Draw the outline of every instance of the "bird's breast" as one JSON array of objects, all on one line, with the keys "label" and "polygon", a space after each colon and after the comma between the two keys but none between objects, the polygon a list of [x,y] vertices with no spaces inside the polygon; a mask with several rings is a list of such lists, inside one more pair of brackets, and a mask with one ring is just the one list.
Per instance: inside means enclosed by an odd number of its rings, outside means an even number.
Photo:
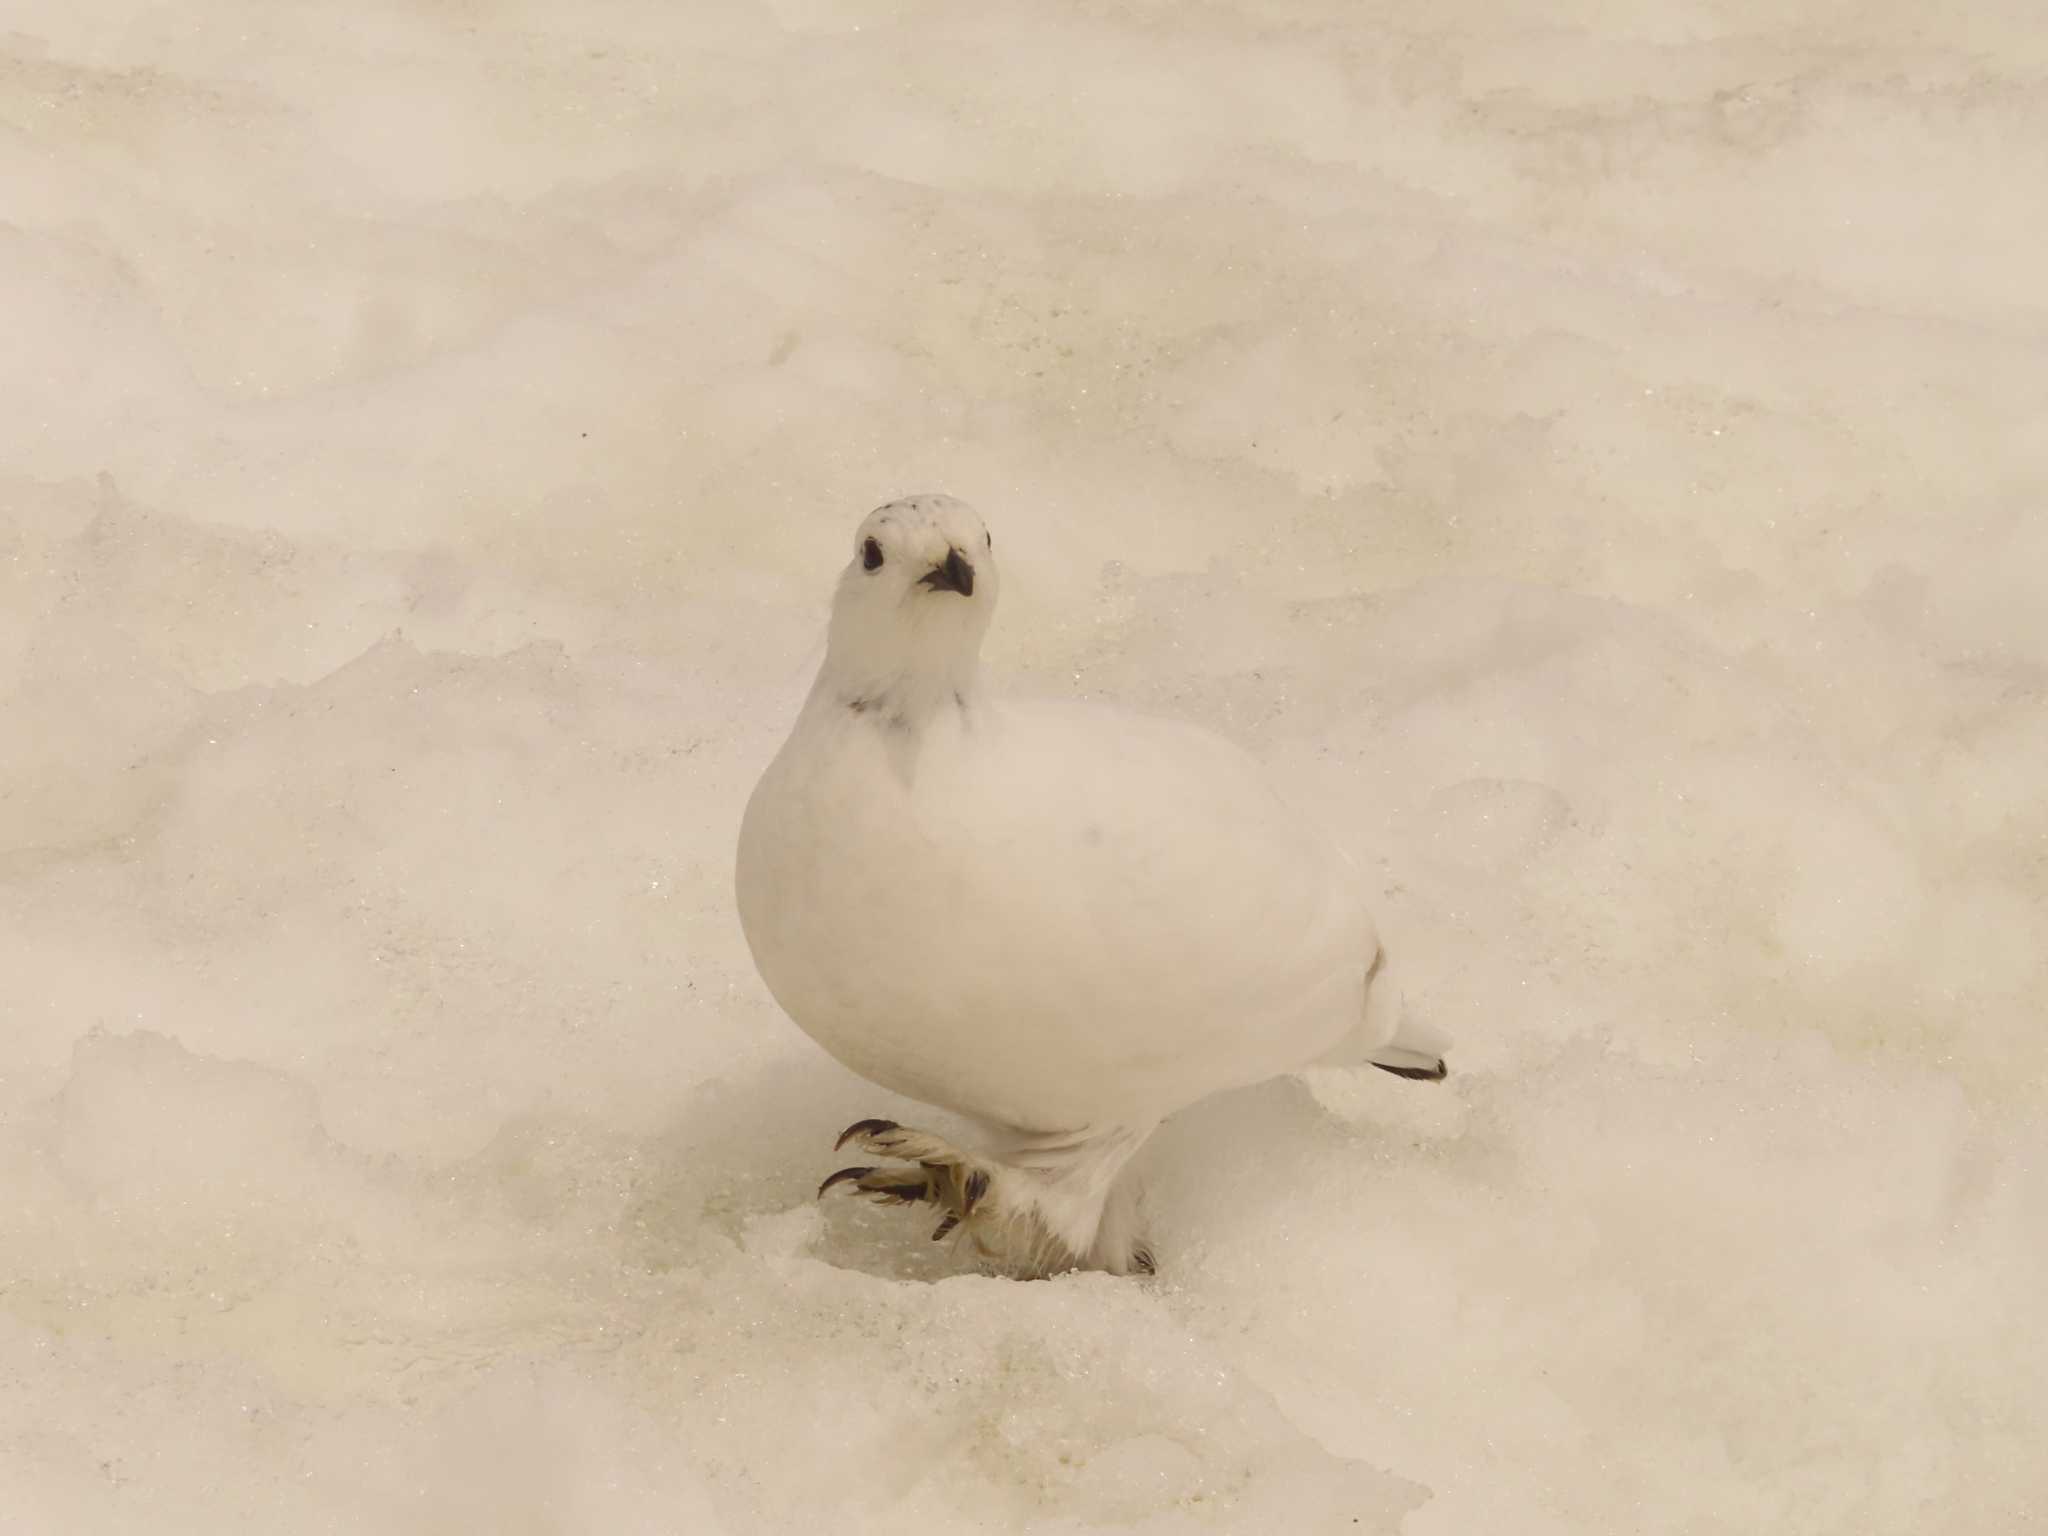
[{"label": "bird's breast", "polygon": [[1088,717],[964,720],[922,735],[909,759],[885,731],[835,728],[789,745],[757,789],[741,833],[740,916],[764,978],[790,1017],[842,1061],[873,1080],[933,1103],[1014,1123],[1064,1130],[1144,1103],[1162,1113],[1220,1087],[1281,1072],[1329,1048],[1358,1018],[1373,939],[1362,909],[1327,857],[1287,819],[1241,763],[1173,734],[1109,733]]}]

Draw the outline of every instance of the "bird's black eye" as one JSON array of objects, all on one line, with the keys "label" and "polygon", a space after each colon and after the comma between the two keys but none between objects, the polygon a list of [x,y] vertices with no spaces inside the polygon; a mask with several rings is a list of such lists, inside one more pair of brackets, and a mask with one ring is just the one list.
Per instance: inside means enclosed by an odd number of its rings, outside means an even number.
[{"label": "bird's black eye", "polygon": [[863,547],[863,564],[865,569],[871,571],[879,568],[883,563],[883,553],[877,540],[871,537],[865,540]]}]

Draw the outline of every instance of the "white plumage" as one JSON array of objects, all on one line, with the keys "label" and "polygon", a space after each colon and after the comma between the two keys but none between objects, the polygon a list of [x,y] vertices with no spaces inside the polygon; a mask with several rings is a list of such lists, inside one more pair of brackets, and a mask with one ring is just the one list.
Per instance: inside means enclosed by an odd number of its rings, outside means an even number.
[{"label": "white plumage", "polygon": [[1208,1095],[1335,1057],[1375,1061],[1408,1076],[1442,1076],[1441,1041],[1374,999],[1380,945],[1348,864],[1274,796],[1252,758],[1195,727],[1086,704],[1003,700],[980,687],[979,650],[999,589],[989,534],[971,508],[948,496],[917,496],[877,509],[862,522],[835,597],[826,658],[790,736],[751,796],[740,835],[736,889],[741,920],[758,968],[780,1005],[825,1049],[869,1081],[968,1118],[987,1143],[970,1151],[886,1121],[861,1122],[840,1139],[909,1165],[845,1169],[831,1179],[887,1201],[931,1201],[944,1211],[940,1234],[963,1221],[985,1254],[1019,1274],[1083,1265],[1119,1271],[1150,1268],[1123,1165],[1162,1118]]}]

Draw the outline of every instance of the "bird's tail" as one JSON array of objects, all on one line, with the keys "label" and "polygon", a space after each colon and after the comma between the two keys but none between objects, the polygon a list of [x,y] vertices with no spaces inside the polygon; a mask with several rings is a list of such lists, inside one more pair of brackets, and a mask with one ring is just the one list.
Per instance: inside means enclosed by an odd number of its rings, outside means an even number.
[{"label": "bird's tail", "polygon": [[1394,1038],[1369,1056],[1371,1064],[1390,1073],[1415,1080],[1436,1081],[1444,1078],[1448,1071],[1446,1057],[1451,1041],[1442,1031],[1418,1020],[1404,1018]]},{"label": "bird's tail", "polygon": [[1341,1065],[1369,1064],[1396,1075],[1416,1080],[1437,1081],[1447,1076],[1446,1058],[1452,1042],[1449,1036],[1403,1007],[1400,989],[1386,964],[1385,950],[1380,949],[1368,970],[1366,1004],[1363,1017],[1354,1035],[1324,1059],[1324,1064]]}]

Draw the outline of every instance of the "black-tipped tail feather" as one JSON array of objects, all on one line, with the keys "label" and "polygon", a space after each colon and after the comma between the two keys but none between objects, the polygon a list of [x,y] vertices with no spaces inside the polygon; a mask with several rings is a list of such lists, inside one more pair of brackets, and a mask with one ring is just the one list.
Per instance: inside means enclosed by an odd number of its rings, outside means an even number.
[{"label": "black-tipped tail feather", "polygon": [[1403,1078],[1418,1081],[1440,1081],[1447,1076],[1448,1070],[1446,1061],[1438,1059],[1428,1066],[1399,1064],[1376,1061],[1370,1063],[1379,1069]]},{"label": "black-tipped tail feather", "polygon": [[1377,1068],[1401,1077],[1419,1081],[1439,1081],[1447,1077],[1446,1055],[1452,1043],[1449,1036],[1405,1011],[1390,1039],[1366,1058]]}]

